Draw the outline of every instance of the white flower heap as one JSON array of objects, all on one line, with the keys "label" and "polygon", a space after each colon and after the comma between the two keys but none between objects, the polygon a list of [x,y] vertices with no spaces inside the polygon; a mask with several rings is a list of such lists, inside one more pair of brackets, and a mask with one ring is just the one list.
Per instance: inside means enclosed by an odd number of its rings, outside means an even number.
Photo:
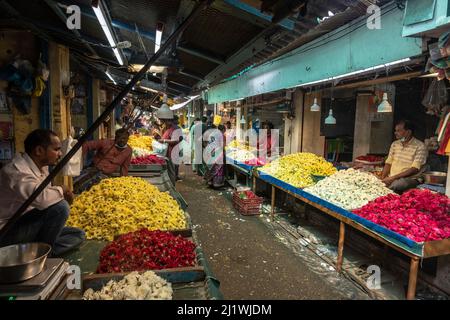
[{"label": "white flower heap", "polygon": [[359,208],[365,205],[369,202],[381,196],[385,196],[393,192],[385,186],[383,182],[373,175],[371,174],[352,169],[340,171],[320,181],[314,186],[306,188],[305,191],[334,204],[347,210],[351,210]]},{"label": "white flower heap", "polygon": [[91,289],[86,290],[83,296],[83,300],[171,300],[172,298],[173,292],[171,284],[157,275],[152,271],[147,271],[141,275],[137,272],[133,272],[127,275],[121,281],[110,281],[99,291],[95,291]]},{"label": "white flower heap", "polygon": [[153,152],[146,149],[137,147],[133,147],[132,152],[132,157],[134,158],[141,157],[153,154]]},{"label": "white flower heap", "polygon": [[227,156],[230,158],[239,162],[243,162],[255,159],[257,158],[253,153],[247,150],[243,149],[236,149],[238,150],[233,150],[227,153]]}]

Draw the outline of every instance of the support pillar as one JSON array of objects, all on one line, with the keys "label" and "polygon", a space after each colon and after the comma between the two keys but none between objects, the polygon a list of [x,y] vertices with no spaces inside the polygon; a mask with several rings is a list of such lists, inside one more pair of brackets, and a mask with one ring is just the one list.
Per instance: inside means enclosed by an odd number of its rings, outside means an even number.
[{"label": "support pillar", "polygon": [[295,118],[291,120],[286,117],[285,120],[285,137],[284,146],[284,154],[290,154],[300,152],[302,147],[302,130],[303,122],[302,124],[303,112],[303,105],[304,95],[302,90],[296,90],[293,95],[294,106],[295,112]]},{"label": "support pillar", "polygon": [[449,198],[450,196],[450,157],[449,155],[449,160],[447,176],[446,187],[446,194]]},{"label": "support pillar", "polygon": [[[92,105],[93,119],[94,121],[99,117],[101,113],[100,94],[100,80],[98,79],[92,79]],[[103,123],[94,134],[94,139],[96,140],[105,138],[104,135],[104,128]]]},{"label": "support pillar", "polygon": [[[68,97],[65,97],[64,88],[69,86],[70,80],[70,74],[69,51],[67,47],[51,42],[49,44],[49,65],[50,75],[49,79],[51,111],[53,123],[52,128],[58,135],[61,140],[65,140],[70,133],[71,126],[70,111],[70,105]],[[57,185],[65,185],[70,187],[70,179],[59,174],[55,179],[54,183]]]},{"label": "support pillar", "polygon": [[320,156],[323,156],[325,151],[325,137],[321,135],[320,129],[321,127],[321,113],[326,110],[321,110],[321,112],[314,112],[310,111],[310,107],[313,103],[315,98],[317,98],[319,105],[323,108],[321,101],[322,95],[320,91],[315,93],[307,94],[305,96],[305,104],[303,120],[302,152],[308,152],[313,153]]}]

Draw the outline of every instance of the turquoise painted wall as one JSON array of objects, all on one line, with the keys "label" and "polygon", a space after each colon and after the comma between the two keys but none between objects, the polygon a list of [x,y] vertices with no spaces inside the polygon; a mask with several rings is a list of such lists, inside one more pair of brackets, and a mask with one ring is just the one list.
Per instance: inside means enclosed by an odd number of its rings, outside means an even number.
[{"label": "turquoise painted wall", "polygon": [[422,53],[422,39],[402,37],[403,17],[403,11],[393,5],[382,8],[381,25],[381,30],[368,30],[365,18],[358,19],[303,46],[277,59],[254,68],[238,78],[218,85],[208,90],[208,103],[220,103],[226,101],[234,100],[296,86],[310,82],[325,79],[414,56]]},{"label": "turquoise painted wall", "polygon": [[421,34],[450,25],[450,0],[408,0],[407,5],[403,30],[403,36],[418,36]]}]

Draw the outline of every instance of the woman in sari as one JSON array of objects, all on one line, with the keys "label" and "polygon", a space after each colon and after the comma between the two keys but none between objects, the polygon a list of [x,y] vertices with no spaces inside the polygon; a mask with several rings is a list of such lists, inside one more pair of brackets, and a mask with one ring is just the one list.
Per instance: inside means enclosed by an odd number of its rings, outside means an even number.
[{"label": "woman in sari", "polygon": [[[215,129],[210,137],[211,157],[207,164],[207,171],[205,175],[205,180],[208,185],[213,188],[220,188],[224,186],[225,178],[224,143],[224,138],[225,128],[223,125],[219,125],[217,129]],[[218,141],[216,147],[211,145],[217,141]]]}]

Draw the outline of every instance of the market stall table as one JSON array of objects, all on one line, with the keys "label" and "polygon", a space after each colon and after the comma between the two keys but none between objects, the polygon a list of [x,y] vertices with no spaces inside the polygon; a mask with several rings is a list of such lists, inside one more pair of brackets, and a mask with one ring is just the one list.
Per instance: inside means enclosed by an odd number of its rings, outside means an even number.
[{"label": "market stall table", "polygon": [[409,257],[410,259],[410,266],[408,288],[406,298],[411,301],[415,297],[419,265],[420,259],[442,256],[450,254],[450,239],[441,240],[419,243],[383,227],[375,224],[349,211],[343,209],[331,203],[317,197],[271,176],[254,170],[254,180],[259,179],[271,185],[272,190],[271,199],[271,218],[274,219],[274,213],[276,188],[304,202],[337,219],[340,221],[340,226],[338,248],[338,255],[336,265],[337,272],[342,272],[344,242],[346,225],[350,226],[360,231],[378,241]]},{"label": "market stall table", "polygon": [[226,163],[228,166],[228,168],[231,168],[233,172],[233,179],[231,180],[227,180],[234,188],[236,187],[238,179],[237,175],[239,174],[244,176],[245,178],[245,185],[248,186],[251,178],[253,175],[253,171],[255,167],[238,161],[228,157],[226,159]]},{"label": "market stall table", "polygon": [[[173,284],[174,294],[172,299],[176,300],[220,299],[224,299],[220,290],[220,282],[214,277],[201,249],[196,243],[191,230],[170,232],[174,235],[179,235],[195,243],[196,265],[191,267],[173,268],[169,269],[153,270],[155,273]],[[96,240],[88,240],[77,250],[67,254],[65,258],[70,264],[80,266],[82,273],[82,290],[70,290],[62,287],[56,299],[78,300],[82,298],[83,292],[89,288],[98,290],[110,280],[117,280],[122,278],[128,273],[108,273],[96,274],[100,253],[109,242]]]}]

